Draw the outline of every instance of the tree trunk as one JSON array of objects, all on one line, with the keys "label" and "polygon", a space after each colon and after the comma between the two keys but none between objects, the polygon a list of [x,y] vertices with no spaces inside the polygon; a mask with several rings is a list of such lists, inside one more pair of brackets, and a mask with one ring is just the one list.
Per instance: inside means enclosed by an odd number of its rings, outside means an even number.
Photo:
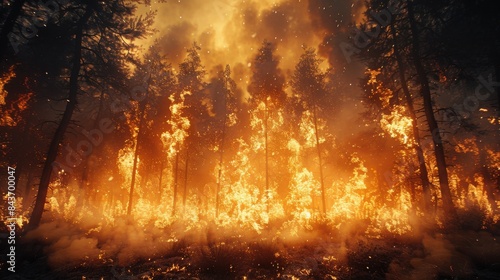
[{"label": "tree trunk", "polygon": [[423,193],[424,206],[424,210],[430,210],[431,195],[430,184],[428,176],[428,172],[423,151],[421,144],[418,125],[417,118],[414,107],[412,98],[406,80],[405,67],[400,51],[399,47],[397,43],[397,36],[395,28],[391,26],[391,31],[393,36],[394,46],[394,53],[397,60],[398,69],[402,87],[410,116],[412,120],[412,130],[414,138],[414,148],[418,157],[420,173],[420,177],[422,185]]},{"label": "tree trunk", "polygon": [[85,13],[79,21],[77,27],[75,39],[74,52],[70,77],[69,88],[69,93],[67,105],[60,122],[51,141],[43,169],[41,177],[35,204],[27,229],[28,231],[36,228],[40,224],[46,201],[46,198],[50,182],[53,166],[52,166],[56,159],[59,151],[59,147],[63,140],[66,131],[70,123],[74,111],[77,105],[78,82],[81,65],[83,29],[94,10],[95,2],[87,5]]},{"label": "tree trunk", "polygon": [[176,211],[177,198],[178,186],[178,178],[179,160],[179,152],[177,151],[176,153],[174,167],[174,175],[173,173],[174,179],[174,183],[173,200],[173,204],[172,215],[175,215]]},{"label": "tree trunk", "polygon": [[425,113],[434,146],[434,152],[436,160],[443,206],[446,217],[452,219],[456,217],[456,210],[454,206],[449,185],[444,147],[437,122],[434,115],[431,94],[428,77],[420,57],[420,50],[419,31],[415,20],[412,1],[408,1],[408,19],[409,19],[412,36],[412,56],[422,97],[423,97]]},{"label": "tree trunk", "polygon": [[15,0],[12,4],[11,10],[8,15],[0,32],[0,65],[2,61],[5,54],[7,50],[9,40],[8,36],[12,31],[14,27],[15,23],[21,14],[23,5],[25,4],[26,0]]},{"label": "tree trunk", "polygon": [[26,184],[25,185],[25,190],[23,196],[23,211],[25,211],[29,209],[30,201],[30,196],[33,178],[33,171],[31,167],[30,167],[28,171]]},{"label": "tree trunk", "polygon": [[164,163],[163,159],[161,159],[160,168],[159,182],[158,187],[159,192],[158,195],[158,200],[159,204],[161,201],[162,191],[162,187],[163,171]]},{"label": "tree trunk", "polygon": [[264,114],[265,114],[264,118],[265,118],[264,124],[265,136],[265,189],[263,197],[265,197],[266,208],[268,211],[268,200],[267,202],[269,187],[269,167],[268,138],[268,115],[269,117],[268,110],[268,99],[266,96],[265,103],[265,110]]},{"label": "tree trunk", "polygon": [[188,174],[188,170],[189,164],[188,166],[189,160],[189,148],[187,148],[186,151],[185,166],[184,178],[183,201],[183,209],[185,209],[186,202],[187,196],[187,190]]},{"label": "tree trunk", "polygon": [[478,172],[483,176],[484,189],[487,195],[488,200],[492,208],[493,213],[496,213],[498,209],[496,202],[495,196],[494,185],[495,183],[492,175],[489,169],[487,157],[488,148],[485,142],[481,141],[482,142],[478,142],[479,154],[479,168]]},{"label": "tree trunk", "polygon": [[141,134],[143,129],[145,109],[149,91],[149,79],[152,77],[150,73],[146,90],[144,102],[139,106],[139,123],[136,142],[135,147],[134,158],[132,172],[131,185],[129,195],[129,200],[127,210],[127,215],[130,217],[133,206],[133,198],[135,182],[137,170],[138,155],[140,146],[140,142],[142,139]]},{"label": "tree trunk", "polygon": [[227,115],[227,101],[228,97],[226,91],[226,94],[224,98],[224,115],[222,129],[221,137],[219,145],[219,166],[217,183],[216,196],[216,218],[217,218],[219,214],[220,196],[219,192],[220,192],[221,179],[222,175],[223,159],[224,152],[225,136],[226,131]]},{"label": "tree trunk", "polygon": [[322,203],[323,215],[326,215],[326,208],[325,189],[324,182],[323,169],[321,153],[320,145],[319,140],[319,136],[317,118],[317,106],[313,104],[313,114],[314,124],[316,143],[317,152],[318,158],[320,175],[321,193]]},{"label": "tree trunk", "polygon": [[[86,186],[88,183],[89,165],[89,161],[90,155],[86,155],[83,164],[83,170],[81,178],[79,182],[79,189],[80,193],[78,197],[78,201],[76,207],[79,211],[89,200],[90,196],[90,192],[86,191]],[[103,108],[104,104],[104,90],[102,90],[99,99],[99,106],[97,115],[92,125],[92,129],[95,129],[98,125]]]}]

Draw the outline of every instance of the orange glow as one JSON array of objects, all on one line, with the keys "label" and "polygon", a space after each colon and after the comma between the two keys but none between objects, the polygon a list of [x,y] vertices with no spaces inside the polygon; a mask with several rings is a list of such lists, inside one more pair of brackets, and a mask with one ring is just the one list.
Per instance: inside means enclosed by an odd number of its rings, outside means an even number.
[{"label": "orange glow", "polygon": [[16,76],[14,69],[13,65],[0,79],[0,126],[17,126],[21,120],[21,113],[28,108],[28,103],[31,99],[34,93],[20,94],[18,98],[9,104],[6,103],[6,99],[9,93],[7,91],[4,87],[8,82]]},{"label": "orange glow", "polygon": [[[36,134],[34,158],[17,160],[24,152],[14,138],[0,144],[8,157],[3,163],[20,165],[16,225],[23,231],[33,210],[34,189],[45,191],[41,183],[50,181],[41,225],[22,237],[40,243],[47,260],[41,260],[41,266],[86,269],[109,267],[108,278],[181,279],[185,274],[194,279],[213,273],[208,279],[325,279],[404,278],[419,279],[428,270],[436,277],[467,279],[477,274],[468,268],[495,254],[479,255],[472,261],[462,259],[463,252],[449,253],[456,244],[453,225],[477,220],[477,225],[466,227],[475,233],[496,228],[500,222],[500,153],[498,149],[498,116],[488,91],[497,85],[488,76],[473,94],[469,80],[463,90],[466,99],[457,107],[437,92],[424,99],[412,47],[402,40],[410,34],[407,2],[396,4],[402,14],[383,14],[383,1],[273,0],[254,1],[210,0],[154,1],[136,12],[158,9],[158,16],[153,25],[157,30],[137,39],[125,39],[131,48],[101,57],[93,44],[103,44],[103,50],[114,46],[114,37],[84,33],[81,72],[76,72],[63,60],[57,72],[45,72],[57,90],[46,105],[44,73],[21,72],[12,67],[0,79],[0,127],[2,135]],[[431,69],[433,55],[423,62],[431,88],[455,82],[454,74]],[[60,19],[52,21],[33,41],[33,45],[48,44],[45,33],[59,32]],[[9,92],[24,73],[35,93]],[[435,263],[435,248],[441,253],[459,265]],[[139,20],[124,28],[124,36],[133,38],[135,25],[148,24]],[[369,62],[353,60],[366,52],[380,60]],[[367,23],[366,35],[352,29],[352,23]],[[77,103],[66,101],[68,89],[77,89]],[[86,3],[66,7],[83,16]],[[231,264],[220,275],[215,272],[224,258]],[[89,23],[75,26],[92,29],[100,22],[92,16]],[[55,160],[67,171],[40,165]],[[346,58],[344,42],[352,48],[352,61]],[[379,4],[380,14],[369,13],[371,4]],[[310,59],[303,68],[299,62],[304,52]],[[432,132],[431,116],[434,111],[438,128]],[[352,273],[352,262],[362,267],[362,273]],[[450,235],[450,244],[439,242],[440,235]],[[68,146],[80,160],[69,160]],[[417,8],[418,21],[423,23],[434,15],[422,18]],[[80,37],[71,35],[60,42],[71,42]],[[444,143],[435,143],[436,133],[441,133]],[[89,5],[88,11],[96,14],[113,9],[94,10]],[[231,274],[239,264],[244,275]],[[76,108],[71,113],[60,115],[64,108]],[[9,223],[4,210],[0,216],[5,225]],[[69,49],[63,55],[78,59]],[[146,99],[133,100],[133,92]],[[376,19],[391,21],[380,26]],[[85,144],[93,149],[87,156]],[[475,246],[474,237],[466,249]],[[449,197],[454,206],[446,208]],[[58,125],[67,124],[65,133]],[[424,106],[430,98],[433,106]]]}]

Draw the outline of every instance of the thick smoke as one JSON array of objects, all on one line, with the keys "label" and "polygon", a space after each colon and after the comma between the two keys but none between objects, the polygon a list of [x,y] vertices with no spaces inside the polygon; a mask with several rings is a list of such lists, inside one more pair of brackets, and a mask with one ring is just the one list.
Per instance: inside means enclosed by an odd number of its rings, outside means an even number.
[{"label": "thick smoke", "polygon": [[[306,46],[316,48],[332,68],[341,67],[332,63],[341,60],[335,52],[333,46],[338,44],[337,34],[345,34],[349,25],[358,18],[360,7],[359,2],[314,0],[306,1],[235,1],[231,2],[222,0],[216,1],[178,1],[156,4],[150,8],[158,10],[157,22],[155,28],[160,31],[153,37],[144,42],[145,46],[150,44],[154,38],[159,38],[162,50],[171,61],[174,67],[181,61],[185,54],[185,49],[189,48],[195,40],[202,47],[201,56],[206,69],[210,70],[218,64],[228,64],[234,67],[239,64],[248,65],[264,39],[276,45],[276,52],[281,59],[280,66],[286,73],[290,74]],[[247,88],[243,83],[248,82],[248,72],[243,80],[235,80],[241,88]]]}]

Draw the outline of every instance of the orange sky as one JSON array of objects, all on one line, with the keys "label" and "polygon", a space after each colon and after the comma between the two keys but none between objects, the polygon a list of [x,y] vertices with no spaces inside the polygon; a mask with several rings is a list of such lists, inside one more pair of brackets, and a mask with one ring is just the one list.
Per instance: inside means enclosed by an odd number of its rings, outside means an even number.
[{"label": "orange sky", "polygon": [[[275,1],[267,0],[252,1],[244,0],[177,0],[164,3],[153,3],[150,8],[158,11],[155,27],[160,31],[143,44],[147,45],[155,39],[161,38],[161,48],[175,68],[184,58],[186,48],[190,47],[195,40],[202,49],[201,53],[202,61],[209,73],[217,64],[230,64],[238,84],[243,87],[248,78],[248,66],[262,42],[267,40],[276,44],[278,54],[281,58],[280,66],[287,75],[292,71],[299,58],[304,46],[312,47],[318,49],[324,38],[349,21],[344,19],[351,13],[351,19],[355,17],[352,13],[354,9],[350,0],[279,0]],[[324,24],[329,21],[328,17],[334,17],[339,26],[330,28]],[[328,67],[327,61],[329,53],[321,52],[325,61],[324,68]],[[145,12],[148,8],[142,8],[140,12]]]}]

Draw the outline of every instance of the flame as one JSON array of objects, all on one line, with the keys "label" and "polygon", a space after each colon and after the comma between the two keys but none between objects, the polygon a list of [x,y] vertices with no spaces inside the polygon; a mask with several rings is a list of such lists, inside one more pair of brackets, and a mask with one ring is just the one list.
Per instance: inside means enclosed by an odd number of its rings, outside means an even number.
[{"label": "flame", "polygon": [[[462,166],[458,166],[452,170],[451,179],[451,190],[455,198],[457,207],[460,209],[465,210],[476,207],[480,209],[491,221],[496,222],[500,220],[500,214],[494,210],[497,206],[493,205],[495,202],[488,196],[486,183],[482,173],[477,171],[468,176],[471,172],[465,172]],[[460,156],[464,156],[470,161],[468,155],[478,158],[481,152],[478,146],[476,137],[469,137],[456,143],[455,148],[455,152]],[[493,169],[500,170],[500,153],[487,149],[484,152],[486,158],[484,164]],[[470,163],[476,165],[473,161]]]},{"label": "flame", "polygon": [[28,104],[32,97],[34,93],[19,94],[18,98],[10,104],[6,104],[6,99],[9,94],[5,88],[5,85],[16,76],[13,65],[9,70],[9,71],[3,74],[0,78],[0,126],[17,126],[22,118],[20,114],[28,108]]},{"label": "flame", "polygon": [[[132,177],[131,171],[133,167],[134,156],[135,146],[135,141],[128,141],[125,147],[119,150],[118,155],[117,164],[119,169],[119,173],[122,175],[126,182],[121,186],[125,191],[130,185]],[[138,158],[138,164],[140,164],[140,158]]]},{"label": "flame", "polygon": [[190,126],[190,122],[188,118],[182,115],[186,108],[185,101],[186,96],[192,93],[188,91],[185,91],[179,95],[179,100],[177,100],[174,94],[169,97],[169,99],[172,103],[170,107],[171,115],[171,119],[167,122],[171,127],[171,131],[166,131],[161,135],[161,139],[166,149],[168,158],[171,159],[177,154],[180,148],[188,136],[188,130]]},{"label": "flame", "polygon": [[413,141],[411,136],[412,126],[412,122],[411,118],[405,115],[405,108],[399,105],[394,107],[393,111],[388,115],[383,113],[380,123],[381,127],[393,138],[399,139],[402,144],[408,147],[412,146],[414,141]]},{"label": "flame", "polygon": [[[316,147],[316,137],[314,125],[313,114],[308,110],[303,112],[300,125],[299,127],[301,135],[305,140],[305,144],[308,148],[312,147]],[[318,131],[324,131],[326,126],[326,122],[319,118],[318,119]],[[320,144],[324,143],[326,140],[324,136],[320,136],[318,140]]]},{"label": "flame", "polygon": [[[260,102],[253,110],[250,110],[250,125],[252,133],[250,137],[249,143],[242,138],[235,139],[238,146],[236,154],[224,170],[233,170],[230,175],[224,174],[221,184],[221,193],[225,193],[222,199],[220,215],[217,221],[220,226],[228,227],[237,225],[250,228],[258,232],[272,219],[276,219],[284,215],[284,211],[282,203],[278,199],[276,182],[271,182],[270,188],[266,193],[264,188],[265,182],[264,171],[259,163],[264,161],[252,161],[251,158],[258,158],[263,159],[265,147],[266,113],[266,107],[264,102]],[[267,115],[267,131],[270,142],[274,141],[275,134],[282,129],[284,118],[282,109],[274,109],[272,114]],[[213,176],[217,176],[216,172]]]},{"label": "flame", "polygon": [[[51,186],[47,209],[52,217],[80,223],[85,216],[94,218],[97,222],[89,232],[98,231],[105,225],[117,226],[132,219],[134,227],[145,228],[166,229],[180,223],[183,231],[203,230],[213,224],[219,229],[243,229],[251,233],[264,234],[270,238],[288,236],[300,237],[305,232],[313,230],[315,222],[321,221],[333,228],[341,229],[357,222],[367,223],[367,227],[360,226],[360,230],[377,237],[387,233],[403,235],[413,231],[412,217],[426,214],[418,207],[422,196],[421,185],[408,183],[415,174],[416,159],[413,148],[412,123],[404,106],[391,105],[391,114],[382,114],[379,123],[381,129],[401,144],[392,152],[398,160],[388,167],[391,178],[390,184],[380,184],[376,179],[380,170],[376,170],[356,152],[344,153],[351,158],[344,172],[338,175],[336,163],[330,163],[335,156],[335,145],[330,145],[331,135],[328,130],[326,121],[320,118],[315,123],[313,112],[306,110],[297,118],[297,123],[287,124],[286,111],[276,104],[260,102],[248,111],[248,126],[241,124],[246,130],[240,133],[228,132],[224,152],[223,167],[220,160],[208,159],[207,180],[188,196],[184,207],[173,207],[176,158],[183,156],[194,120],[187,110],[186,99],[192,93],[186,91],[170,96],[170,111],[169,128],[158,136],[162,143],[166,165],[160,192],[155,179],[145,180],[146,184],[137,184],[135,191],[135,206],[130,216],[125,220],[127,200],[135,149],[135,141],[130,140],[119,150],[116,162],[120,174],[103,174],[102,201],[97,208],[87,205],[78,210],[78,186],[64,182],[64,174],[59,174]],[[500,220],[488,195],[487,184],[481,173],[475,171],[465,177],[463,167],[450,165],[450,182],[454,201],[458,208],[465,210],[478,205],[492,221]],[[327,163],[324,167],[327,203],[326,216],[321,210],[321,179],[317,168],[316,137],[315,125],[320,133],[318,141],[325,150],[324,155]],[[472,136],[457,142],[453,150],[459,156],[470,155],[477,157],[483,152],[478,146],[478,140]],[[432,184],[436,182],[436,162],[431,152],[433,148],[431,142],[422,146],[430,172],[429,176]],[[376,78],[380,71],[372,71],[370,82],[380,88],[380,101],[388,107],[392,93],[383,89]],[[486,149],[486,166],[500,171],[500,153]],[[132,139],[138,138],[136,122],[131,111],[126,115]],[[265,154],[267,148],[269,155],[269,188],[265,189]],[[233,126],[241,116],[231,112],[227,119],[227,126]],[[220,200],[218,216],[215,208],[216,186],[220,182]],[[218,145],[211,143],[210,155],[200,155],[208,158],[220,152]],[[439,193],[433,186],[434,204],[439,204]],[[171,242],[179,237],[174,235],[167,241],[162,239],[157,242]],[[138,172],[138,176],[150,176]],[[270,233],[270,228],[277,230]]]},{"label": "flame", "polygon": [[371,94],[379,99],[381,103],[381,107],[384,108],[388,108],[390,105],[390,101],[393,96],[393,93],[389,88],[385,87],[381,81],[377,80],[377,77],[382,73],[381,69],[367,69],[366,74],[369,78],[366,84],[372,87],[371,92]]},{"label": "flame", "polygon": [[292,235],[298,235],[300,227],[307,229],[311,229],[310,220],[314,211],[313,206],[313,197],[318,196],[319,194],[320,183],[315,179],[313,173],[306,168],[302,166],[301,161],[302,152],[303,148],[296,139],[290,139],[286,147],[292,152],[292,156],[289,160],[289,170],[291,170],[293,175],[289,184],[289,192],[286,199],[287,203],[287,211],[291,216],[291,220],[284,226],[290,228]]},{"label": "flame", "polygon": [[0,77],[0,106],[5,105],[6,105],[6,101],[5,101],[8,94],[4,87],[10,80],[16,76],[15,72],[14,71],[14,66],[11,66],[8,71],[1,76]]},{"label": "flame", "polygon": [[361,219],[365,217],[363,209],[364,205],[363,204],[367,187],[365,183],[367,176],[367,169],[359,158],[355,154],[351,160],[351,162],[357,165],[353,171],[351,179],[347,182],[338,181],[334,183],[332,187],[334,200],[335,202],[327,214],[328,218],[338,226],[343,222],[353,219]]}]

